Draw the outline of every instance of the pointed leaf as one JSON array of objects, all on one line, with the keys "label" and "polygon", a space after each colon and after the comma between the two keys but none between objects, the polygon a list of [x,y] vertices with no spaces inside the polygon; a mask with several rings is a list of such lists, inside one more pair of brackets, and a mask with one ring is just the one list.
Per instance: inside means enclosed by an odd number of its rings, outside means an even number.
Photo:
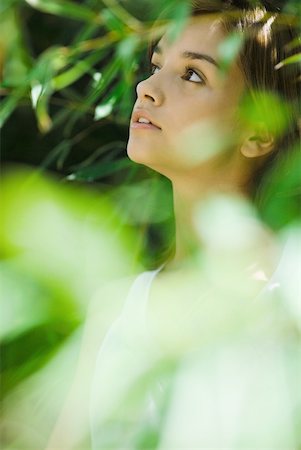
[{"label": "pointed leaf", "polygon": [[30,6],[43,12],[51,14],[84,21],[94,21],[97,16],[94,11],[82,5],[76,4],[72,2],[65,0],[25,0]]}]

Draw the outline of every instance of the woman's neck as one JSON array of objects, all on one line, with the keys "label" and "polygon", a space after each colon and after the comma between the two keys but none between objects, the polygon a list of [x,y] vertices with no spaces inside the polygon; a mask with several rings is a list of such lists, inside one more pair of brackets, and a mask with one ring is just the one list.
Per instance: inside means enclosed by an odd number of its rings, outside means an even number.
[{"label": "woman's neck", "polygon": [[202,247],[202,236],[198,225],[202,219],[202,208],[209,198],[216,194],[242,195],[245,195],[242,190],[238,189],[236,185],[231,183],[223,184],[221,182],[211,183],[200,183],[196,186],[191,181],[187,180],[181,183],[173,183],[174,208],[175,218],[176,246],[176,250],[174,258],[170,264],[170,268],[185,265],[193,264]]},{"label": "woman's neck", "polygon": [[[186,268],[190,270],[198,266],[199,256],[203,246],[206,240],[206,236],[202,236],[202,231],[205,219],[208,228],[208,212],[206,205],[210,199],[215,195],[228,195],[233,197],[248,198],[247,192],[236,183],[222,183],[216,179],[216,183],[209,184],[207,178],[206,182],[197,186],[193,184],[192,180],[181,183],[173,183],[174,206],[176,237],[176,251],[173,260],[168,263],[166,268],[168,271]],[[272,274],[275,269],[275,263],[278,258],[278,249],[269,230],[258,225],[259,227],[253,239],[252,247],[254,251],[249,253],[242,258],[242,264],[244,264],[244,268],[249,270],[252,277],[259,280],[258,274],[262,274],[261,282],[267,280]],[[245,213],[243,208],[241,218],[238,214],[237,220],[243,219]]]},{"label": "woman's neck", "polygon": [[196,225],[194,220],[196,209],[200,202],[186,197],[180,192],[174,191],[174,205],[175,221],[176,243],[176,251],[173,263],[177,264],[186,263],[192,259],[201,246],[201,239],[197,232]]},{"label": "woman's neck", "polygon": [[170,177],[173,188],[175,221],[176,223],[176,251],[174,259],[170,264],[184,265],[195,260],[195,255],[198,255],[201,248],[203,239],[200,230],[200,226],[202,219],[202,208],[209,198],[215,195],[232,195],[248,197],[246,189],[250,175],[250,168],[244,157],[237,150],[225,159],[225,155],[219,155],[213,160],[203,164],[201,168],[194,169],[187,173]]}]

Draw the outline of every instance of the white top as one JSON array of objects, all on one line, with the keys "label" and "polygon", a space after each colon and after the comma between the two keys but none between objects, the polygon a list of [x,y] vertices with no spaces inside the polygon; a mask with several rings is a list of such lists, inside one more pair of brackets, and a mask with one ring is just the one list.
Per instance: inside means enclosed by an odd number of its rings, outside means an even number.
[{"label": "white top", "polygon": [[[154,401],[150,395],[142,404],[133,406],[132,416],[128,416],[129,408],[129,395],[134,394],[137,387],[134,383],[151,367],[156,356],[156,350],[153,345],[146,330],[146,312],[151,284],[160,269],[141,273],[135,280],[128,294],[122,311],[120,315],[110,328],[102,344],[97,358],[95,371],[92,386],[90,417],[92,442],[92,448],[98,450],[102,449],[107,450],[113,445],[115,436],[118,441],[122,432],[124,448],[127,448],[126,441],[132,439],[130,423],[134,424],[137,430],[137,420],[145,424],[145,413],[151,425],[155,426],[156,418]],[[121,410],[124,398],[128,406],[125,411]]]},{"label": "white top", "polygon": [[[180,378],[183,371],[186,377],[187,366],[195,374],[193,358],[187,359],[175,380],[178,384],[173,406],[180,405],[176,410],[181,412],[179,417],[165,414],[161,408],[164,401],[163,389],[160,377],[149,376],[149,371],[153,369],[160,358],[159,350],[154,346],[147,328],[146,316],[150,287],[159,270],[144,272],[137,277],[128,294],[121,314],[108,331],[98,354],[92,388],[91,421],[92,449],[97,450],[113,448],[132,449],[133,436],[138,436],[142,426],[144,434],[146,425],[150,432],[162,433],[161,414],[165,415],[164,430],[160,450],[179,448],[187,448],[187,436],[191,437],[191,449],[201,448],[193,443],[198,441],[201,428],[205,440],[208,432],[208,443],[213,435],[218,437],[217,431],[210,428],[218,422],[214,418],[216,413],[229,417],[228,431],[232,427],[233,436],[240,432],[244,432],[244,405],[254,403],[253,407],[266,412],[263,417],[270,418],[270,400],[275,397],[285,406],[285,390],[281,391],[278,399],[278,394],[283,367],[279,361],[279,368],[274,360],[273,341],[261,347],[261,342],[255,342],[234,350],[231,358],[221,362],[230,371],[225,374],[221,364],[221,379],[233,397],[233,407],[230,414],[227,406],[225,411],[217,409],[222,406],[211,401],[216,395],[216,388],[220,382],[217,378],[216,365],[213,354],[212,371],[210,367],[210,360],[204,359],[205,367],[201,366],[194,388],[187,386],[186,378]],[[300,294],[300,284],[296,261],[292,257],[298,241],[298,235],[296,240],[292,239],[285,247],[277,269],[266,286],[258,296],[258,300],[265,299],[270,295],[280,291],[286,283],[290,283],[292,295],[291,309],[299,308],[301,319],[300,298],[296,300]],[[185,411],[192,406],[196,407],[195,416],[201,418],[196,424],[196,429],[185,429],[190,424],[185,422]],[[272,436],[277,436],[269,431],[270,422],[263,427],[267,433],[266,447],[273,448]],[[278,411],[283,420],[286,409],[272,408],[276,415],[271,422],[273,426],[278,420]],[[255,389],[258,395],[253,395],[248,385],[255,380],[263,380]],[[189,404],[181,404],[192,391],[196,393]],[[249,427],[257,417],[253,410],[246,419],[251,421]],[[288,428],[292,419],[288,412],[285,421]],[[227,442],[222,432],[219,436],[223,445]],[[289,438],[282,433],[277,438],[284,441]],[[245,355],[245,365],[241,366],[241,355]],[[147,383],[157,379],[156,386]],[[229,448],[233,445],[230,431]],[[275,370],[272,380],[270,376],[270,370]],[[258,430],[259,424],[254,422],[254,429]],[[219,402],[223,401],[223,396],[216,398]],[[181,397],[182,388],[185,392],[185,397]],[[277,430],[282,432],[285,428],[278,427]],[[258,420],[263,418],[258,414]],[[255,403],[262,401],[262,405]]]}]

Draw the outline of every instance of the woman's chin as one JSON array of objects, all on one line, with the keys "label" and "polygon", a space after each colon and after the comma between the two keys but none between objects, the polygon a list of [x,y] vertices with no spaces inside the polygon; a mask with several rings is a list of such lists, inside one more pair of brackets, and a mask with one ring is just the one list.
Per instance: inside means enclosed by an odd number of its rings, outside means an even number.
[{"label": "woman's chin", "polygon": [[151,149],[147,149],[145,145],[138,145],[138,143],[135,143],[130,139],[127,146],[127,154],[130,159],[136,163],[148,165],[150,161],[151,157]]},{"label": "woman's chin", "polygon": [[136,148],[128,143],[126,151],[127,151],[128,158],[134,162],[139,163],[139,153]]}]

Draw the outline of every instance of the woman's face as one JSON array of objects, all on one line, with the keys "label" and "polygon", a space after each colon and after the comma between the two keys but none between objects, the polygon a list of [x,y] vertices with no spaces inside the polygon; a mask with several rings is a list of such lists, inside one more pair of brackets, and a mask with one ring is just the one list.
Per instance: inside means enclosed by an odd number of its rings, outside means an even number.
[{"label": "woman's face", "polygon": [[[160,40],[152,56],[152,75],[137,85],[137,98],[134,108],[130,126],[130,135],[127,149],[129,157],[134,161],[148,166],[172,179],[178,173],[194,170],[208,160],[208,155],[216,153],[221,141],[225,142],[235,129],[237,108],[244,86],[243,76],[237,65],[233,64],[225,76],[221,76],[221,71],[218,64],[219,58],[219,46],[226,37],[219,20],[203,16],[192,19],[176,41],[169,43],[166,35]],[[156,125],[141,123],[148,121]]]}]

